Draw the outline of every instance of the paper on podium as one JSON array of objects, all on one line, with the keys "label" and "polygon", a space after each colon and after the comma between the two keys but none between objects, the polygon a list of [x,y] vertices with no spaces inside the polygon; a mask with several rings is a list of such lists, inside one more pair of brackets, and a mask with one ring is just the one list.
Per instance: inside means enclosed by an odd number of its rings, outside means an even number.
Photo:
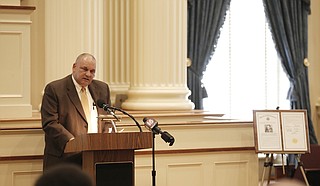
[{"label": "paper on podium", "polygon": [[116,117],[118,118],[117,120],[114,116],[110,115],[99,115],[97,118],[101,120],[110,121],[119,121],[120,122],[121,121],[121,117],[119,116]]},{"label": "paper on podium", "polygon": [[109,115],[100,115],[96,118],[99,118],[97,119],[108,123],[112,125],[112,128],[111,126],[107,128],[107,132],[108,131],[107,133],[113,133],[113,132],[117,133],[119,132],[123,132],[124,129],[118,130],[116,124],[116,122],[120,122],[121,120],[121,118],[117,116],[117,118],[113,117],[115,116]]}]

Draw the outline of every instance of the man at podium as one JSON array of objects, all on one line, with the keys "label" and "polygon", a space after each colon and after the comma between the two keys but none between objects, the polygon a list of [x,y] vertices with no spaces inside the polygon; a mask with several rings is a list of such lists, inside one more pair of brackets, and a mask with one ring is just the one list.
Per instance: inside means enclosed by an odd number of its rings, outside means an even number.
[{"label": "man at podium", "polygon": [[80,135],[90,133],[104,132],[108,129],[96,118],[100,114],[106,114],[103,109],[96,107],[96,101],[101,98],[105,103],[110,105],[110,93],[109,86],[102,81],[94,80],[96,69],[96,60],[94,56],[88,53],[84,53],[79,55],[72,67],[72,74],[69,75],[61,79],[53,81],[46,85],[42,101],[41,109],[42,127],[45,134],[45,144],[43,166],[44,171],[57,164],[65,162],[74,163],[81,165],[82,161],[81,154],[64,154],[64,149],[67,143]]}]

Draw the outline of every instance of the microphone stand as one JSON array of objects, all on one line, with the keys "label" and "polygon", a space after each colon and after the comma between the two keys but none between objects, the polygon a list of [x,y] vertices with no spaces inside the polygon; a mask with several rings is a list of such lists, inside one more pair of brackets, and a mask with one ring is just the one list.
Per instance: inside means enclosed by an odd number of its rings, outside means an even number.
[{"label": "microphone stand", "polygon": [[157,134],[161,134],[161,138],[167,143],[169,143],[169,146],[172,146],[175,141],[174,137],[171,135],[166,131],[161,131],[161,130],[158,126],[158,122],[151,118],[144,118],[143,121],[146,127],[151,131],[153,136],[152,141],[152,185],[155,186],[156,184],[156,178],[155,161],[155,135]]},{"label": "microphone stand", "polygon": [[152,132],[153,137],[152,140],[152,185],[155,186],[156,184],[156,177],[155,162],[155,134],[156,133]]}]

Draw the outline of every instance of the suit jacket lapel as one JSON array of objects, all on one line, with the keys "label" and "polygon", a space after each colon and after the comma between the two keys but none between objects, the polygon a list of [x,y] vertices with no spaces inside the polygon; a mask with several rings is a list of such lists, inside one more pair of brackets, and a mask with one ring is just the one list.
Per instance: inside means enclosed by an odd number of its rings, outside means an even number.
[{"label": "suit jacket lapel", "polygon": [[92,82],[88,87],[93,100],[96,106],[98,112],[98,116],[101,112],[101,107],[100,109],[97,105],[97,100],[100,99],[98,94],[98,90],[100,90],[95,86],[96,85]]},{"label": "suit jacket lapel", "polygon": [[95,86],[93,84],[92,82],[88,87],[89,90],[93,100],[96,105],[97,100],[99,99],[97,93],[96,95],[96,90],[97,90]]},{"label": "suit jacket lapel", "polygon": [[[97,105],[97,100],[101,98],[99,96],[100,94],[99,89],[94,82],[94,79],[93,81],[88,87],[89,90],[93,100],[96,105],[97,113],[99,117],[104,111],[104,110]],[[105,129],[104,129],[102,120],[100,119],[97,120],[98,124],[98,133],[103,133]]]},{"label": "suit jacket lapel", "polygon": [[77,110],[82,117],[85,121],[86,122],[87,122],[86,119],[84,111],[77,92],[74,84],[72,80],[72,78],[70,74],[69,77],[67,79],[67,86],[66,84],[67,89],[67,93],[69,97],[69,98],[74,105]]}]

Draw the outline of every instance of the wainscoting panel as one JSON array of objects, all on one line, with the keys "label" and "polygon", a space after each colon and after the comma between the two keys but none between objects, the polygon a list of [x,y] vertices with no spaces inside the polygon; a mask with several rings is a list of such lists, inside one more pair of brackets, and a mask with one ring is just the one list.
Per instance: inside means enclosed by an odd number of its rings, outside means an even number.
[{"label": "wainscoting panel", "polygon": [[[157,135],[155,139],[155,154],[156,186],[163,186],[249,186],[257,186],[259,179],[259,169],[258,156],[255,152],[252,122],[248,122],[219,120],[201,120],[197,121],[201,114],[192,112],[186,118],[187,113],[176,113],[174,118],[172,113],[153,116],[159,121],[159,127],[164,131],[168,131],[175,139],[174,145],[170,146]],[[19,119],[0,119],[0,186],[16,186],[20,185],[29,186],[33,186],[34,182],[42,173],[42,163],[44,143],[44,134],[41,128],[40,116],[35,114],[33,118]],[[138,150],[135,153],[135,185],[140,186],[148,186],[152,185],[152,148],[148,149]],[[121,124],[121,128],[126,132],[137,131],[137,127],[131,122]],[[139,118],[139,113],[134,116]]]},{"label": "wainscoting panel", "polygon": [[[257,172],[258,166],[258,160],[254,151],[224,152],[211,152],[209,150],[206,152],[197,152],[181,153],[177,152],[175,153],[171,152],[156,154],[156,185],[165,186],[210,186],[215,185],[220,186],[247,186],[251,185],[254,186],[258,185],[258,176]],[[152,181],[152,167],[146,166],[152,162],[152,156],[151,155],[136,156],[136,185],[143,186],[151,185]],[[144,167],[143,173],[139,167]]]},{"label": "wainscoting panel", "polygon": [[248,165],[248,161],[227,161],[225,162],[216,162],[214,166],[214,173],[213,178],[214,184],[212,185],[239,185],[240,182],[243,185],[249,185],[248,177],[249,173]]},{"label": "wainscoting panel", "polygon": [[1,179],[0,185],[7,186],[34,186],[34,184],[37,178],[41,175],[42,175],[42,160],[40,159],[38,160],[32,160],[24,161],[26,160],[5,161],[1,161],[0,164],[0,181]]},{"label": "wainscoting panel", "polygon": [[204,177],[204,172],[203,163],[199,163],[193,162],[195,163],[190,162],[192,163],[183,163],[169,164],[167,168],[167,184],[165,185],[172,186],[176,186],[177,184],[182,185],[195,185],[199,186],[203,185]]}]

